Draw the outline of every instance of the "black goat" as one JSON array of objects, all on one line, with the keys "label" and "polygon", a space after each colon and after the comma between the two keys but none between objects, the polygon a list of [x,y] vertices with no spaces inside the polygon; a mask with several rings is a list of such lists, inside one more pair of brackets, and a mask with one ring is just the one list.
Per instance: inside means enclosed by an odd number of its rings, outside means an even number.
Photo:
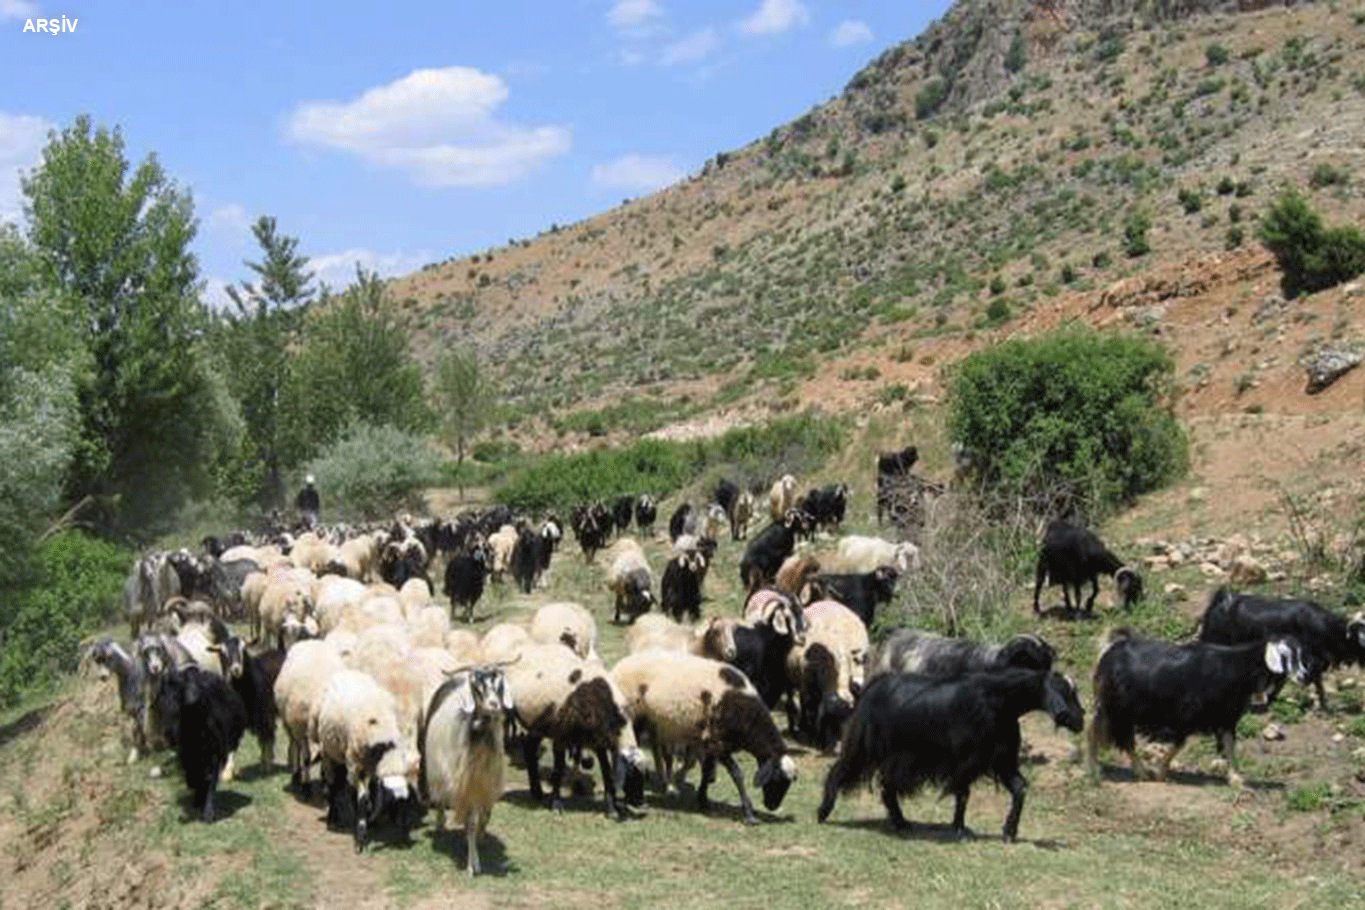
[{"label": "black goat", "polygon": [[1142,596],[1142,579],[1110,551],[1093,532],[1059,519],[1053,521],[1046,530],[1040,548],[1035,577],[1033,608],[1035,615],[1040,614],[1039,595],[1045,581],[1052,585],[1062,585],[1066,609],[1072,610],[1070,592],[1074,589],[1077,608],[1081,608],[1081,585],[1088,581],[1093,590],[1083,606],[1085,614],[1091,613],[1099,589],[1098,576],[1102,574],[1113,576],[1124,608],[1132,607]]},{"label": "black goat", "polygon": [[805,628],[804,611],[789,598],[777,592],[772,592],[772,598],[764,609],[762,617],[732,628],[735,656],[730,662],[750,679],[770,711],[785,697],[794,692],[787,667],[788,656],[795,645],[804,641]]},{"label": "black goat", "polygon": [[680,623],[685,613],[695,622],[700,619],[702,594],[701,586],[707,563],[706,556],[699,550],[690,550],[673,557],[667,564],[661,580],[660,602],[661,610]]},{"label": "black goat", "polygon": [[889,603],[894,595],[899,573],[893,566],[880,566],[870,572],[859,574],[817,574],[812,582],[816,592],[813,599],[830,599],[845,605],[860,617],[866,626],[871,627],[877,605]]},{"label": "black goat", "polygon": [[837,530],[845,518],[849,489],[847,485],[840,483],[809,490],[799,503],[799,507],[811,515],[815,529],[824,529]]},{"label": "black goat", "polygon": [[576,539],[584,555],[585,562],[592,562],[596,552],[604,547],[611,532],[613,521],[612,513],[599,501],[590,504],[577,506],[571,514],[570,524]]},{"label": "black goat", "polygon": [[880,525],[886,512],[890,511],[894,514],[896,510],[896,501],[900,494],[904,479],[909,473],[918,459],[917,447],[911,445],[900,451],[886,452],[879,453],[877,464],[876,487],[877,520]]},{"label": "black goat", "polygon": [[[524,526],[518,529],[510,560],[510,570],[518,588],[525,594],[531,594],[541,573],[543,551],[548,546],[544,537],[538,532]],[[548,565],[548,558],[544,558],[544,563]]]},{"label": "black goat", "polygon": [[247,725],[246,709],[237,693],[219,676],[192,666],[179,670],[168,668],[160,674],[155,698],[157,713],[162,720],[167,738],[176,751],[185,782],[190,787],[194,808],[204,822],[213,822],[215,814],[213,801],[220,775],[232,753],[237,749]]},{"label": "black goat", "polygon": [[629,495],[619,497],[613,502],[612,510],[615,529],[618,534],[626,532],[630,528],[636,497]]},{"label": "black goat", "polygon": [[1291,635],[1304,649],[1311,669],[1304,681],[1315,686],[1319,709],[1328,709],[1321,675],[1325,670],[1344,665],[1365,663],[1365,623],[1359,616],[1349,620],[1312,601],[1276,598],[1244,593],[1235,594],[1223,586],[1212,595],[1200,621],[1198,639],[1204,642],[1229,645],[1260,641],[1276,635]]},{"label": "black goat", "polygon": [[683,502],[673,512],[669,521],[669,540],[675,543],[684,533],[695,533],[695,521],[693,517],[693,506],[688,502]]},{"label": "black goat", "polygon": [[210,650],[218,655],[223,675],[240,698],[246,713],[247,727],[257,739],[260,749],[262,770],[268,773],[274,765],[274,748],[278,714],[274,693],[274,685],[284,661],[285,653],[282,649],[274,649],[252,656],[241,637],[231,636],[220,644],[210,645]]},{"label": "black goat", "polygon": [[845,729],[839,755],[827,775],[817,818],[822,823],[829,817],[838,794],[879,780],[883,804],[895,829],[910,827],[899,807],[899,797],[916,793],[923,785],[936,782],[955,797],[953,830],[966,835],[965,815],[971,784],[987,774],[1011,792],[1011,804],[1002,829],[1005,841],[1016,840],[1027,784],[1019,769],[1020,716],[1034,710],[1045,710],[1059,726],[1079,732],[1085,715],[1072,682],[1054,672],[1012,669],[947,678],[912,674],[887,674],[872,681],[863,693]]},{"label": "black goat", "polygon": [[771,524],[758,533],[748,544],[740,564],[740,578],[749,593],[773,581],[784,560],[794,552],[797,534],[810,526],[809,516],[799,510],[794,509],[788,511],[782,524]]},{"label": "black goat", "polygon": [[1112,744],[1131,755],[1134,779],[1145,777],[1135,739],[1137,733],[1171,746],[1160,761],[1155,777],[1161,780],[1186,739],[1193,733],[1212,733],[1228,763],[1228,783],[1239,788],[1243,781],[1236,767],[1235,733],[1238,720],[1252,704],[1269,705],[1288,675],[1302,681],[1308,673],[1301,645],[1291,637],[1281,636],[1231,647],[1198,642],[1175,644],[1142,638],[1126,627],[1112,631],[1095,668],[1093,682],[1094,699],[1086,759],[1092,779],[1099,780],[1098,753],[1102,746]]},{"label": "black goat", "polygon": [[657,502],[651,494],[641,494],[635,502],[635,521],[637,528],[647,533],[651,531],[657,518]]},{"label": "black goat", "polygon": [[723,478],[717,482],[713,497],[713,501],[721,505],[728,515],[731,511],[732,507],[740,492],[739,486],[730,480]]},{"label": "black goat", "polygon": [[452,614],[455,606],[465,606],[465,623],[473,622],[473,609],[483,594],[490,567],[491,559],[486,542],[481,535],[475,535],[472,544],[464,551],[451,554],[445,569],[444,591],[452,606]]},{"label": "black goat", "polygon": [[954,676],[966,673],[1018,668],[1046,671],[1051,669],[1056,656],[1055,649],[1040,637],[1027,633],[1015,636],[1002,644],[987,644],[960,638],[952,638],[913,629],[898,629],[881,644],[869,665],[869,677],[886,673],[911,672],[937,676]]}]

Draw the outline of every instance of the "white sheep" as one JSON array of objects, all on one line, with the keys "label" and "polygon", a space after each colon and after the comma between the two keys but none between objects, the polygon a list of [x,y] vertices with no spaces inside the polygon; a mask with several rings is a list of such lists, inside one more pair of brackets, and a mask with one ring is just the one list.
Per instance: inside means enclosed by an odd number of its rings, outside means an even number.
[{"label": "white sheep", "polygon": [[340,561],[340,555],[338,549],[330,543],[320,538],[312,531],[299,534],[289,555],[290,561],[297,567],[307,569],[316,575],[322,575],[329,566]]},{"label": "white sheep", "polygon": [[529,628],[529,636],[532,641],[543,644],[564,644],[582,659],[597,659],[597,627],[591,614],[579,604],[570,602],[557,602],[541,606],[533,616]]},{"label": "white sheep", "polygon": [[503,717],[515,706],[502,671],[495,667],[476,667],[458,672],[437,689],[425,710],[419,741],[421,753],[419,787],[425,801],[438,809],[437,828],[444,828],[448,812],[463,824],[467,851],[467,870],[471,876],[482,871],[477,842],[486,829],[494,805],[502,795],[506,762],[503,747]]},{"label": "white sheep", "polygon": [[614,621],[619,624],[623,608],[632,621],[638,616],[649,611],[654,601],[652,590],[653,581],[650,569],[638,544],[633,547],[620,547],[616,555],[609,564],[606,581],[608,589],[613,593],[615,609]]},{"label": "white sheep", "polygon": [[398,599],[404,610],[405,615],[410,619],[418,611],[432,603],[432,594],[430,586],[425,578],[415,577],[407,580],[399,590]]},{"label": "white sheep", "polygon": [[539,749],[543,738],[551,741],[554,758],[549,805],[557,810],[561,808],[559,796],[566,768],[565,756],[568,750],[591,750],[601,768],[607,816],[616,818],[625,812],[616,802],[616,790],[619,785],[628,804],[639,805],[643,802],[643,761],[621,691],[614,685],[599,660],[584,660],[559,644],[529,644],[522,647],[518,659],[504,667],[518,719],[525,731],[522,744],[532,797],[544,801],[540,782]]},{"label": "white sheep", "polygon": [[625,636],[626,652],[632,654],[653,650],[680,652],[726,660],[733,660],[735,653],[733,637],[734,620],[727,618],[713,618],[693,626],[682,625],[661,613],[651,613],[640,617],[628,629]]},{"label": "white sheep", "polygon": [[868,573],[882,566],[894,566],[903,576],[919,567],[919,549],[915,544],[907,542],[893,543],[876,537],[849,535],[839,539],[837,551],[839,561],[844,571],[851,573]]},{"label": "white sheep", "polygon": [[314,610],[321,635],[326,635],[340,627],[343,615],[349,611],[357,610],[361,604],[371,593],[365,584],[357,580],[340,576],[328,575],[319,580]]},{"label": "white sheep", "polygon": [[490,577],[495,581],[501,581],[510,568],[511,558],[518,536],[516,528],[511,525],[503,525],[500,529],[487,537],[491,555],[490,570]]},{"label": "white sheep", "polygon": [[774,524],[781,524],[788,511],[794,508],[797,494],[796,489],[796,479],[790,474],[786,474],[774,483],[769,492],[769,508]]},{"label": "white sheep", "polygon": [[418,647],[444,647],[451,628],[449,612],[445,607],[429,605],[409,616],[407,627],[414,645]]},{"label": "white sheep", "polygon": [[408,776],[409,761],[399,725],[394,697],[368,674],[354,670],[341,670],[330,678],[310,722],[310,739],[317,744],[322,761],[322,774],[328,785],[328,824],[335,824],[339,818],[339,796],[348,792],[354,800],[354,839],[357,852],[364,851],[369,826],[391,802],[405,802],[410,799]]},{"label": "white sheep", "polygon": [[656,770],[662,786],[666,789],[670,755],[700,755],[703,761],[702,776],[697,792],[699,808],[706,812],[709,806],[708,792],[717,761],[727,769],[739,792],[746,824],[758,822],[732,753],[747,750],[759,762],[754,784],[763,790],[765,808],[776,811],[798,772],[772,719],[756,690],[743,673],[725,663],[691,655],[654,651],[625,656],[613,669],[610,676],[625,698],[627,712],[636,726],[650,730]]},{"label": "white sheep", "polygon": [[309,788],[309,767],[314,756],[310,738],[311,718],[331,677],[347,668],[340,653],[330,641],[301,641],[289,649],[274,686],[276,705],[289,739],[288,757],[292,782],[306,793]]},{"label": "white sheep", "polygon": [[346,569],[346,573],[349,578],[365,582],[372,577],[377,561],[381,544],[386,538],[386,532],[377,531],[347,540],[340,545],[338,552],[339,561]]},{"label": "white sheep", "polygon": [[481,640],[477,634],[467,629],[450,629],[446,634],[443,644],[445,650],[453,656],[461,665],[477,663],[482,659],[482,651]]},{"label": "white sheep", "polygon": [[523,626],[513,623],[500,623],[489,629],[484,635],[481,641],[483,659],[490,662],[514,659],[522,646],[531,641],[528,630]]}]

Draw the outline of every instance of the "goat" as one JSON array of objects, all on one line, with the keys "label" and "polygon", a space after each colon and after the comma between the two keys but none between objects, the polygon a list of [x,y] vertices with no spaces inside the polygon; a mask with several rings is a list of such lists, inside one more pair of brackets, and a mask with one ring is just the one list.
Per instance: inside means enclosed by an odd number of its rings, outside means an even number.
[{"label": "goat", "polygon": [[1099,589],[1098,575],[1112,575],[1124,607],[1129,608],[1142,597],[1142,584],[1140,576],[1115,556],[1093,532],[1059,519],[1048,525],[1041,544],[1035,575],[1033,606],[1035,615],[1040,615],[1039,594],[1046,579],[1051,585],[1062,585],[1066,609],[1071,610],[1070,590],[1074,588],[1077,609],[1081,606],[1081,585],[1088,581],[1092,586],[1092,591],[1083,608],[1086,615],[1090,614]]},{"label": "goat", "polygon": [[912,672],[938,676],[953,676],[973,672],[1019,668],[1046,671],[1051,669],[1057,652],[1039,636],[1025,633],[1016,636],[1001,644],[988,644],[911,629],[898,629],[879,646],[869,668],[869,676],[898,672]]},{"label": "goat", "polygon": [[877,605],[889,603],[894,595],[899,573],[893,566],[879,566],[870,572],[859,574],[817,574],[812,582],[816,592],[815,599],[830,599],[843,604],[854,611],[870,629]]},{"label": "goat", "polygon": [[877,779],[890,823],[899,831],[910,827],[899,806],[899,797],[916,793],[926,783],[938,783],[956,798],[952,828],[960,837],[969,834],[964,818],[972,782],[987,774],[1011,792],[1011,804],[1002,829],[1005,842],[1016,840],[1027,784],[1019,769],[1020,716],[1034,710],[1045,710],[1058,725],[1079,733],[1085,717],[1073,683],[1055,672],[1012,669],[947,678],[912,674],[890,674],[879,677],[867,687],[847,725],[838,757],[828,773],[816,820],[826,822],[838,795]]},{"label": "goat", "polygon": [[1302,681],[1309,672],[1300,643],[1285,635],[1229,647],[1198,642],[1175,644],[1142,638],[1127,627],[1112,631],[1094,669],[1092,716],[1087,746],[1087,767],[1093,781],[1099,778],[1098,752],[1103,745],[1112,744],[1131,755],[1134,780],[1145,776],[1134,736],[1139,733],[1170,747],[1159,763],[1154,777],[1163,780],[1176,753],[1192,733],[1212,733],[1228,763],[1228,784],[1239,789],[1244,783],[1236,765],[1235,736],[1238,720],[1251,704],[1269,705],[1288,675]]}]

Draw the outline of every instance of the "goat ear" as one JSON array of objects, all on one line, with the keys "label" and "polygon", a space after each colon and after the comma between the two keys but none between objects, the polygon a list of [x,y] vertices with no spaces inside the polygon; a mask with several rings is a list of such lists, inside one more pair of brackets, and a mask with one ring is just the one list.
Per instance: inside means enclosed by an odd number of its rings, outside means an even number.
[{"label": "goat ear", "polygon": [[473,714],[475,707],[471,686],[467,677],[458,686],[453,689],[448,697],[457,711],[466,714]]},{"label": "goat ear", "polygon": [[1266,643],[1265,651],[1265,662],[1268,669],[1273,673],[1280,675],[1287,674],[1295,662],[1295,656],[1292,648],[1284,641],[1273,640]]}]

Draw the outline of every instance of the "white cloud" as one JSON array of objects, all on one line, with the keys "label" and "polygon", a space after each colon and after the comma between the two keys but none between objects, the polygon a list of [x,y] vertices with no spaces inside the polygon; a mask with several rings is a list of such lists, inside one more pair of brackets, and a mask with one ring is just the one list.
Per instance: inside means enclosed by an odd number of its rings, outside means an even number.
[{"label": "white cloud", "polygon": [[830,45],[840,48],[871,41],[875,35],[867,24],[859,20],[844,20],[838,24],[829,36]]},{"label": "white cloud", "polygon": [[0,20],[13,19],[23,19],[32,18],[38,14],[38,6],[30,0],[0,0]]},{"label": "white cloud", "polygon": [[662,65],[669,66],[696,61],[706,57],[720,46],[720,38],[714,29],[706,28],[669,45],[664,49],[661,59]]},{"label": "white cloud", "polygon": [[370,89],[348,102],[323,101],[301,104],[291,114],[285,127],[287,135],[297,143],[347,152],[372,165],[404,171],[414,182],[426,186],[480,186],[510,183],[526,176],[545,160],[568,152],[572,141],[569,129],[556,126],[524,127],[499,121],[494,114],[509,94],[502,79],[471,68],[454,66],[438,69],[419,69],[396,81]]},{"label": "white cloud", "polygon": [[741,33],[757,35],[781,33],[808,24],[810,17],[804,5],[798,0],[762,0],[760,7],[753,14],[739,22],[737,27]]},{"label": "white cloud", "polygon": [[237,203],[230,203],[213,209],[208,216],[208,226],[212,229],[222,230],[227,233],[244,233],[249,231],[252,221],[244,207]]},{"label": "white cloud", "polygon": [[655,0],[617,0],[607,14],[608,23],[618,31],[636,34],[648,33],[657,27],[664,14],[663,7]]},{"label": "white cloud", "polygon": [[627,154],[605,164],[595,165],[592,170],[592,183],[599,187],[632,192],[650,192],[672,184],[686,176],[686,171],[668,157]]},{"label": "white cloud", "polygon": [[41,117],[26,115],[12,115],[0,112],[0,223],[10,222],[19,223],[22,213],[22,197],[19,181],[20,171],[33,168],[40,162],[42,150],[46,143],[48,132],[55,128],[54,124]]},{"label": "white cloud", "polygon": [[430,253],[423,251],[412,253],[399,252],[379,253],[361,248],[353,248],[341,252],[311,256],[307,265],[315,274],[315,281],[319,286],[324,283],[334,290],[340,290],[354,283],[357,265],[384,278],[405,275],[438,258]]}]

